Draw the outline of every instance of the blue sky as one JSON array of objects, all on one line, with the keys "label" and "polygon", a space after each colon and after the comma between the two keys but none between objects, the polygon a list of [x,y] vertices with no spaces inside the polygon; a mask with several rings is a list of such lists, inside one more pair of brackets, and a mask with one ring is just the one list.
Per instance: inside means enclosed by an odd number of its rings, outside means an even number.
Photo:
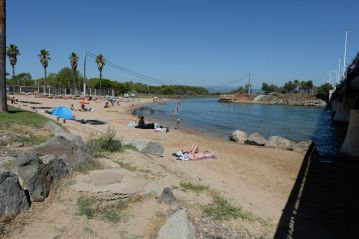
[{"label": "blue sky", "polygon": [[[286,81],[295,79],[304,80],[312,80],[317,84],[324,83],[328,78],[327,73],[333,69],[337,69],[339,56],[343,57],[345,29],[350,29],[349,36],[347,60],[352,60],[359,49],[359,28],[357,12],[359,8],[359,1],[289,0],[284,1],[254,0],[250,1],[212,0],[141,0],[104,0],[100,1],[88,0],[12,0],[7,2],[7,44],[15,43],[21,51],[16,68],[16,72],[30,72],[34,78],[43,77],[43,70],[37,55],[42,48],[49,50],[52,58],[48,68],[48,72],[56,72],[65,66],[69,66],[68,56],[73,50],[79,54],[81,63],[78,68],[83,71],[83,53],[85,48],[96,54],[101,53],[109,60],[122,66],[155,78],[176,84],[203,85],[221,85],[237,79],[250,71],[254,87],[260,87],[262,82],[281,84]],[[104,77],[120,81],[130,80],[148,83],[106,66],[103,72]],[[88,78],[99,76],[93,59],[88,58],[87,73]],[[238,86],[246,83],[239,81]]]}]

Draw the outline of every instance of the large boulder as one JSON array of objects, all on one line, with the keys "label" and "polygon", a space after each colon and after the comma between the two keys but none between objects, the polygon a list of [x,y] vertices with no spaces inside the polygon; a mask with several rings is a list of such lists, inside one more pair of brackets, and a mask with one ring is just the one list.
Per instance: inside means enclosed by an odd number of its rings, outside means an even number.
[{"label": "large boulder", "polygon": [[130,145],[136,148],[136,150],[144,154],[146,154],[158,156],[162,156],[164,152],[164,148],[163,144],[157,141],[145,140],[132,140],[124,139],[122,142],[122,146]]},{"label": "large boulder", "polygon": [[49,176],[51,181],[56,180],[58,180],[64,177],[69,174],[69,170],[68,166],[63,159],[64,158],[60,158],[55,155],[47,155],[40,157],[40,159],[46,166],[48,175]]},{"label": "large boulder", "polygon": [[41,155],[45,155],[52,154],[63,159],[65,163],[69,165],[69,167],[74,168],[79,168],[86,165],[94,162],[94,160],[90,154],[83,148],[78,146],[73,142],[67,139],[61,135],[57,135],[48,140],[44,143],[34,148],[35,152]]},{"label": "large boulder", "polygon": [[57,136],[62,136],[68,140],[73,143],[78,147],[82,148],[83,150],[87,151],[87,149],[85,145],[85,143],[81,136],[71,134],[65,129],[59,125],[52,121],[48,121],[45,125],[44,128],[51,130],[54,135]]},{"label": "large boulder", "polygon": [[48,129],[55,135],[67,134],[68,132],[63,128],[59,125],[52,121],[48,121],[44,126],[44,128]]},{"label": "large boulder", "polygon": [[283,137],[279,136],[272,136],[266,141],[265,146],[265,147],[276,148],[286,150],[292,150],[293,148],[294,142],[287,139]]},{"label": "large boulder", "polygon": [[171,215],[161,227],[159,231],[157,239],[195,239],[195,231],[194,227],[190,221],[189,220],[186,211],[182,209],[180,209]]},{"label": "large boulder", "polygon": [[51,179],[48,175],[46,166],[42,162],[34,151],[26,151],[21,154],[16,160],[17,170],[19,176],[23,182],[23,187],[29,191],[31,201],[43,201],[48,196],[50,189],[50,185]]},{"label": "large boulder", "polygon": [[249,136],[245,142],[245,144],[255,145],[260,146],[264,146],[266,142],[266,139],[258,133],[257,132],[250,135]]},{"label": "large boulder", "polygon": [[244,144],[248,137],[247,133],[244,132],[239,130],[234,130],[236,131],[233,131],[230,137],[230,140],[237,142],[241,144]]},{"label": "large boulder", "polygon": [[304,141],[299,142],[295,143],[294,143],[293,147],[293,151],[300,153],[301,153],[305,154],[309,148],[312,142],[311,140],[306,140]]},{"label": "large boulder", "polygon": [[8,215],[13,214],[17,214],[29,208],[30,207],[30,203],[28,200],[26,193],[22,188],[19,182],[17,175],[8,171],[0,171],[0,216]]},{"label": "large boulder", "polygon": [[171,189],[167,187],[165,188],[164,188],[161,195],[159,199],[159,202],[163,203],[170,206],[174,206],[177,207],[178,205],[178,203]]}]

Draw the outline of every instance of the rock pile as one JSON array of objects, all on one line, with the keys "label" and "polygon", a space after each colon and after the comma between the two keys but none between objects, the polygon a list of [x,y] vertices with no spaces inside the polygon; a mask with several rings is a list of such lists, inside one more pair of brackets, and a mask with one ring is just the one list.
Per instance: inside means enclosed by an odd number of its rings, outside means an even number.
[{"label": "rock pile", "polygon": [[317,99],[314,94],[306,93],[280,93],[274,92],[267,95],[266,95],[258,100],[261,102],[267,104],[291,105],[300,106],[309,106],[320,107],[324,107],[326,106],[326,102],[320,99]]},{"label": "rock pile", "polygon": [[270,148],[274,148],[286,150],[290,150],[305,154],[312,142],[311,140],[307,140],[299,142],[296,142],[292,141],[280,136],[272,136],[267,139],[269,140],[267,140],[262,136],[258,133],[256,132],[248,136],[245,132],[238,130],[234,130],[230,136],[230,140],[242,144],[246,144],[253,145],[262,146]]},{"label": "rock pile", "polygon": [[94,161],[81,137],[73,135],[67,132],[55,123],[50,122],[46,125],[54,132],[55,136],[44,143],[29,150],[25,151],[16,158],[16,170],[17,174],[7,171],[0,171],[0,216],[11,214],[16,214],[29,208],[32,202],[44,201],[49,194],[51,183],[64,177],[68,174],[70,170],[86,166],[95,162]]},{"label": "rock pile", "polygon": [[256,132],[252,134],[246,139],[245,144],[255,145],[260,146],[264,146],[266,142],[266,139],[258,133]]},{"label": "rock pile", "polygon": [[266,147],[277,148],[285,150],[293,150],[293,148],[294,142],[287,139],[283,137],[279,136],[272,136],[266,141],[265,146]]},{"label": "rock pile", "polygon": [[244,144],[248,137],[247,133],[244,132],[239,130],[234,130],[236,131],[233,131],[230,137],[231,140],[239,143]]}]

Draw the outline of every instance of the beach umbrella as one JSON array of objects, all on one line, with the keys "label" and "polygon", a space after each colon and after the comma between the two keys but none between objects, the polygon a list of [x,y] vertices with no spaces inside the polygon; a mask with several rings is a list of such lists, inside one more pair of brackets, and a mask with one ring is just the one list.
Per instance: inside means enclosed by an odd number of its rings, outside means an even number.
[{"label": "beach umbrella", "polygon": [[68,120],[73,119],[74,117],[70,109],[66,107],[54,107],[52,111],[52,115],[57,116],[55,117],[62,118]]}]

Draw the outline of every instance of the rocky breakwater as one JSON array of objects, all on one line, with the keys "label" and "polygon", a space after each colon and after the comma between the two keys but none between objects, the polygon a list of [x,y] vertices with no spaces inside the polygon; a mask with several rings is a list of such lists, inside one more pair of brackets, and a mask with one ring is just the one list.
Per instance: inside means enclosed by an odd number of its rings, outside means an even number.
[{"label": "rocky breakwater", "polygon": [[245,94],[222,95],[217,102],[230,103],[251,103],[277,105],[286,105],[301,106],[322,107],[326,107],[326,102],[320,99],[316,98],[315,94],[309,93],[283,93],[273,92],[266,95],[254,94],[249,95]]},{"label": "rocky breakwater", "polygon": [[258,100],[258,102],[262,103],[276,105],[274,104],[283,105],[304,106],[324,107],[326,106],[326,102],[320,99],[317,99],[314,94],[308,93],[280,93],[274,92],[267,95],[265,95]]},{"label": "rocky breakwater", "polygon": [[299,142],[295,142],[280,136],[272,136],[267,139],[266,139],[258,133],[256,132],[249,135],[248,134],[244,132],[239,130],[234,130],[231,135],[229,139],[240,144],[244,144],[262,146],[269,148],[275,148],[285,150],[289,150],[304,154],[306,153],[310,146],[312,142],[311,140],[307,140]]},{"label": "rocky breakwater", "polygon": [[48,196],[53,182],[66,176],[72,169],[76,169],[87,166],[94,163],[94,160],[90,154],[88,149],[81,137],[70,134],[53,122],[48,122],[46,127],[52,130],[55,136],[44,143],[21,153],[16,159],[16,168],[15,172],[0,170],[0,217],[3,216],[17,214],[29,208],[32,202],[37,202],[44,201]]}]

